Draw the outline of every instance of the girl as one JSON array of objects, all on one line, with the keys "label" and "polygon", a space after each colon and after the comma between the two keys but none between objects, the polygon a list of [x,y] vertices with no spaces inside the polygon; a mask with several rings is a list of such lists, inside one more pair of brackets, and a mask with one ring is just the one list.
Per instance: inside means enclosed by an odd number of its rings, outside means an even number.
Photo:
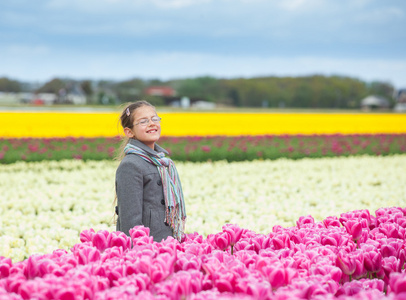
[{"label": "girl", "polygon": [[186,214],[181,184],[174,162],[164,155],[169,153],[156,143],[160,137],[161,129],[160,122],[161,118],[157,114],[154,106],[145,101],[137,101],[126,106],[121,115],[120,120],[126,137],[123,142],[121,155],[122,159],[116,173],[116,194],[117,202],[116,211],[117,217],[116,229],[129,235],[129,230],[135,226],[142,225],[150,228],[150,234],[155,241],[159,242],[171,235],[181,243],[184,233]]}]

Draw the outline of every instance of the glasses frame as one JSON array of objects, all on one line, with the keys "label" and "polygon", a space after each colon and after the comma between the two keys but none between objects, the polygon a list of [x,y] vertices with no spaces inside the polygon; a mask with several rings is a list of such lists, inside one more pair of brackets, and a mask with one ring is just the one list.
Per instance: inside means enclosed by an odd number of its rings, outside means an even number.
[{"label": "glasses frame", "polygon": [[[140,120],[146,120],[148,121],[144,124],[139,125],[143,127],[147,126],[150,122],[150,121],[156,124],[160,122],[162,118],[158,116],[156,116],[149,118],[144,118]],[[139,122],[135,124],[134,124],[130,127],[128,128],[131,128],[140,124],[141,122],[141,121]],[[154,118],[158,118],[158,120],[156,122],[152,120]]]}]

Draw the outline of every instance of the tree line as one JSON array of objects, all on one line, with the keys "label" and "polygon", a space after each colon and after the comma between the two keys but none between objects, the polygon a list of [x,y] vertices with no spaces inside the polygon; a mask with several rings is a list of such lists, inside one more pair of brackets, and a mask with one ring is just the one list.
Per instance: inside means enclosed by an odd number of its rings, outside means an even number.
[{"label": "tree line", "polygon": [[[367,82],[354,78],[342,76],[334,76],[312,75],[314,76],[290,77],[263,77],[226,79],[207,76],[164,81],[157,79],[149,80],[138,78],[122,81],[116,81],[102,80],[98,81],[88,80],[77,81],[69,79],[55,78],[30,91],[37,92],[57,93],[62,89],[68,88],[74,84],[79,84],[81,89],[88,99],[88,103],[101,104],[117,104],[141,99],[145,99],[157,105],[165,105],[165,98],[146,95],[144,91],[149,86],[169,86],[173,88],[179,97],[187,97],[216,103],[220,105],[239,107],[266,107],[319,108],[358,108],[363,98],[369,95],[376,95],[384,97],[393,105],[394,86],[386,82]],[[29,84],[3,77],[0,81],[0,92],[16,92],[29,91]]]}]

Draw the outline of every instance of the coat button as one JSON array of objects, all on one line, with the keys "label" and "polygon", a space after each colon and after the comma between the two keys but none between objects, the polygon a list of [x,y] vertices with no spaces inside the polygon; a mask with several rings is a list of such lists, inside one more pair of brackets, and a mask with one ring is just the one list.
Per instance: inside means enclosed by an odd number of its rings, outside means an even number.
[{"label": "coat button", "polygon": [[157,183],[160,187],[162,185],[162,181],[160,180],[158,180]]},{"label": "coat button", "polygon": [[163,205],[165,205],[165,200],[163,198],[161,201],[162,206]]}]

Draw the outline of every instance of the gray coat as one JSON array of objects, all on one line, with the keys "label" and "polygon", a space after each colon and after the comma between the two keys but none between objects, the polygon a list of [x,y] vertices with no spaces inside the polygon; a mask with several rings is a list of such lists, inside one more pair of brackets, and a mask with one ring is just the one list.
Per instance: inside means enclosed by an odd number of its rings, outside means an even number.
[{"label": "gray coat", "polygon": [[[137,225],[143,225],[150,228],[150,235],[153,236],[154,241],[160,242],[173,234],[171,227],[165,224],[165,204],[162,183],[157,167],[135,154],[128,154],[122,160],[116,172],[116,188],[118,208],[117,231],[121,231],[129,235],[129,230]],[[159,152],[169,153],[165,150],[155,143],[155,151],[136,139],[130,139],[130,143],[144,150],[150,154],[155,154]]]}]

